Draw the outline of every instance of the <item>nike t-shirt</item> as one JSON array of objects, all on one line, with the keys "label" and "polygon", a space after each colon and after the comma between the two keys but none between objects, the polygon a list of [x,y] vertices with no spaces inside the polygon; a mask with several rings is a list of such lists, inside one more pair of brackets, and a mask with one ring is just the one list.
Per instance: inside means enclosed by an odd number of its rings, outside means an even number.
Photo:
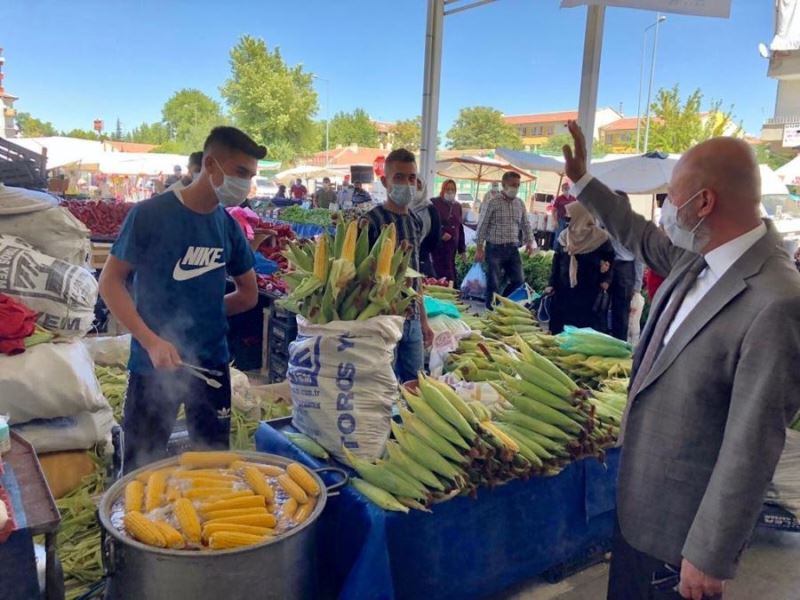
[{"label": "nike t-shirt", "polygon": [[[254,268],[254,257],[239,225],[220,205],[210,214],[200,214],[186,207],[174,192],[166,192],[136,205],[127,216],[119,236],[110,251],[113,256],[134,266],[134,300],[141,318],[156,334],[174,344],[185,362],[209,366],[223,365],[229,361],[226,333],[228,328],[224,305],[226,274],[236,277]],[[140,372],[153,369],[147,353],[137,341],[132,340],[129,371]]]}]

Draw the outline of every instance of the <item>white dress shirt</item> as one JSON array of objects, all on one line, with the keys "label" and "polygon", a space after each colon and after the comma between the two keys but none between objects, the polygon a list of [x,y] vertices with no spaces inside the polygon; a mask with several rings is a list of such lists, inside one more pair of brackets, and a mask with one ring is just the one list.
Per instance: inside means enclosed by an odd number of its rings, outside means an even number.
[{"label": "white dress shirt", "polygon": [[[708,266],[699,274],[695,283],[687,293],[671,324],[664,337],[663,344],[667,344],[677,329],[713,286],[739,258],[766,234],[767,230],[766,225],[762,222],[754,229],[718,247],[704,256]],[[571,192],[577,197],[594,177],[587,172],[582,178],[573,185]],[[669,303],[664,310],[668,309]]]}]

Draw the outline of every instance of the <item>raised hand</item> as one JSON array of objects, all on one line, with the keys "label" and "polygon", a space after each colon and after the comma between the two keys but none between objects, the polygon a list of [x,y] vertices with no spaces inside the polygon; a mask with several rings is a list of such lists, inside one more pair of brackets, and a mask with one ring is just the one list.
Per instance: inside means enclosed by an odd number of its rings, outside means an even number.
[{"label": "raised hand", "polygon": [[580,127],[577,122],[572,120],[567,123],[568,129],[573,139],[574,145],[574,150],[568,145],[563,146],[562,150],[565,160],[565,171],[568,178],[574,183],[578,182],[587,171],[587,153],[585,137]]}]

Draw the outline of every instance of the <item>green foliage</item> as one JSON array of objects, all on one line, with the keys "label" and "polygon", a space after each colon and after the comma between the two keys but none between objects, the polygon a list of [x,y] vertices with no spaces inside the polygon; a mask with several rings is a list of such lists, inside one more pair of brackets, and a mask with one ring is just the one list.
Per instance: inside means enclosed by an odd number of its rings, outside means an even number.
[{"label": "green foliage", "polygon": [[201,91],[192,89],[183,89],[173,94],[162,109],[162,120],[169,133],[169,142],[163,143],[159,151],[187,154],[201,149],[206,138],[213,127],[224,123],[220,105]]},{"label": "green foliage", "polygon": [[78,129],[74,129],[67,132],[62,132],[62,135],[66,137],[76,138],[96,141],[100,139],[95,131],[86,130]]},{"label": "green foliage", "polygon": [[418,116],[411,119],[401,120],[396,123],[394,130],[394,137],[393,146],[396,148],[405,148],[412,151],[418,151],[420,147],[422,135],[421,126],[421,117]]},{"label": "green foliage", "polygon": [[505,147],[515,149],[522,149],[522,140],[516,128],[506,123],[501,112],[493,108],[482,106],[461,109],[458,117],[447,134],[449,147],[453,149]]},{"label": "green foliage", "polygon": [[376,147],[379,140],[378,132],[365,110],[358,108],[351,113],[339,112],[331,119],[329,131],[330,142],[331,146],[356,144],[367,147]]},{"label": "green foliage", "polygon": [[313,76],[303,70],[302,65],[290,66],[285,63],[278,47],[271,52],[263,39],[244,35],[230,53],[231,76],[220,90],[228,106],[234,123],[260,143],[265,144],[270,150],[270,158],[278,160],[290,160],[295,154],[314,150],[314,129],[312,117],[317,110],[317,95],[312,86]]},{"label": "green foliage", "polygon": [[[545,144],[536,147],[535,150],[537,153],[555,156],[563,156],[563,145],[573,145],[572,137],[568,134],[560,134],[551,137]],[[599,157],[611,152],[611,148],[607,145],[596,140],[593,145],[593,157]]]},{"label": "green foliage", "polygon": [[329,226],[331,223],[331,214],[328,209],[318,208],[307,209],[296,205],[282,208],[279,214],[279,219],[286,222],[302,224],[312,224],[322,226]]},{"label": "green foliage", "polygon": [[130,131],[126,137],[127,141],[138,143],[154,144],[158,145],[166,143],[169,139],[169,132],[167,128],[163,123],[158,122],[153,124],[143,123]]},{"label": "green foliage", "polygon": [[524,252],[520,252],[522,264],[524,279],[527,284],[537,292],[541,293],[548,285],[552,268],[553,252],[549,251],[547,252],[540,252],[530,256]]},{"label": "green foliage", "polygon": [[[682,103],[678,84],[669,89],[663,88],[659,90],[655,101],[651,106],[652,114],[648,150],[656,150],[669,153],[681,153],[698,143],[711,138],[728,134],[734,123],[732,108],[726,111],[722,110],[722,101],[712,101],[705,120],[701,111],[703,95],[699,89],[694,90]],[[644,138],[644,126],[640,134]]]},{"label": "green foliage", "polygon": [[471,267],[474,263],[474,258],[476,250],[476,245],[469,245],[463,257],[460,254],[456,256],[456,281],[453,285],[457,288],[460,288],[462,281]]},{"label": "green foliage", "polygon": [[767,164],[771,169],[776,170],[793,159],[796,155],[796,151],[790,148],[788,149],[780,148],[776,149],[765,143],[753,146],[759,164]]},{"label": "green foliage", "polygon": [[33,117],[29,113],[23,112],[19,112],[16,116],[17,124],[23,137],[38,137],[57,136],[58,132],[51,122],[43,121]]}]

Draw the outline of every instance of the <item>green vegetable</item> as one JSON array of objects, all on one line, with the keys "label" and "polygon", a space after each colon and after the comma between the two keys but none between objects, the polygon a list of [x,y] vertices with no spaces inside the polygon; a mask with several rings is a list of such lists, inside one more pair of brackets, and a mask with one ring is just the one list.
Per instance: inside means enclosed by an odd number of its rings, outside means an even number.
[{"label": "green vegetable", "polygon": [[278,218],[282,221],[300,224],[312,224],[325,227],[331,225],[331,212],[327,209],[317,208],[319,209],[307,209],[300,206],[289,206],[281,210]]}]

